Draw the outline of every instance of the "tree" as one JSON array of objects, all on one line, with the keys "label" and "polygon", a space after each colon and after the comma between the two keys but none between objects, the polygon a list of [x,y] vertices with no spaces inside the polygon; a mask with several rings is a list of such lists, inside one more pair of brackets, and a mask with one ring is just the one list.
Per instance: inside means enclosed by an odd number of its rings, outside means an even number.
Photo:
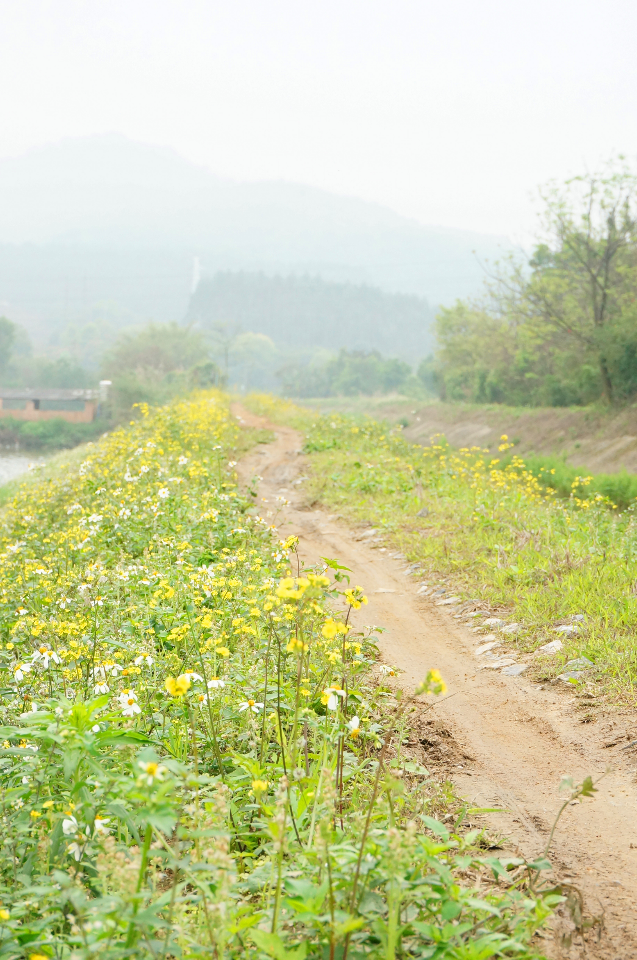
[{"label": "tree", "polygon": [[121,334],[114,346],[105,356],[103,368],[105,375],[113,377],[123,371],[152,371],[156,376],[178,371],[185,371],[207,357],[208,353],[203,334],[188,327],[181,326],[176,323],[160,324],[151,323],[136,332]]},{"label": "tree", "polygon": [[212,326],[210,333],[212,339],[220,351],[223,358],[223,366],[226,382],[228,378],[229,360],[230,354],[241,334],[241,325],[231,322],[218,322]]},{"label": "tree", "polygon": [[539,192],[544,204],[540,236],[531,257],[508,257],[490,276],[483,299],[442,309],[437,316],[438,351],[437,362],[441,392],[451,399],[554,405],[589,402],[602,396],[608,403],[637,393],[637,177],[618,160],[597,173],[574,178],[559,186],[553,182]]},{"label": "tree", "polygon": [[16,337],[16,326],[7,318],[3,316],[0,319],[0,372],[4,372],[11,359],[14,344]]},{"label": "tree", "polygon": [[176,323],[164,324],[151,323],[134,333],[125,333],[121,335],[112,349],[105,357],[102,370],[104,375],[113,382],[112,395],[113,412],[116,419],[124,417],[135,403],[161,404],[175,396],[187,393],[194,386],[215,376],[213,368],[204,369],[209,353],[203,334],[188,327],[181,326]]},{"label": "tree", "polygon": [[520,322],[531,324],[541,339],[557,334],[575,342],[595,359],[599,371],[602,395],[609,403],[615,396],[611,358],[612,346],[618,335],[624,310],[633,301],[637,287],[637,177],[621,163],[609,164],[603,172],[573,178],[561,186],[551,184],[540,192],[544,205],[544,241],[538,244],[529,263],[531,274],[517,265],[507,275],[498,277],[501,305]]},{"label": "tree", "polygon": [[410,380],[415,381],[416,389],[420,386],[411,375],[411,367],[405,362],[395,358],[384,359],[376,350],[370,352],[341,349],[338,356],[305,364],[296,362],[285,365],[278,374],[282,382],[285,393],[292,396],[314,397],[343,395],[347,396],[383,394],[404,389]]}]

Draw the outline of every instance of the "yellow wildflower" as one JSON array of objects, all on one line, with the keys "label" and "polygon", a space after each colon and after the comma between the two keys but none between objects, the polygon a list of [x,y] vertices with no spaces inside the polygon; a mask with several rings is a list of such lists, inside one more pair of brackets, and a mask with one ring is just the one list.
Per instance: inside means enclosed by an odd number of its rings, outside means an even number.
[{"label": "yellow wildflower", "polygon": [[182,697],[188,690],[191,684],[190,678],[186,675],[180,675],[177,679],[170,677],[166,678],[165,685],[166,689],[169,694],[174,697]]},{"label": "yellow wildflower", "polygon": [[440,673],[437,669],[430,669],[424,680],[415,690],[415,695],[429,694],[440,695],[446,693],[447,687]]}]

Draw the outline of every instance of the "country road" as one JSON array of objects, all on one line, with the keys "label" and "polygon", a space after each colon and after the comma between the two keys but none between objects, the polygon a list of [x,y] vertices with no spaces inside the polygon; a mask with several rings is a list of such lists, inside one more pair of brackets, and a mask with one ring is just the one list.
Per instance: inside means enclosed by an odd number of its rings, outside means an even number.
[{"label": "country road", "polygon": [[480,641],[468,627],[457,623],[450,614],[417,594],[417,582],[405,572],[405,562],[378,551],[365,537],[325,510],[306,507],[301,485],[294,482],[305,470],[301,434],[290,428],[272,425],[236,404],[232,412],[246,425],[273,430],[275,442],[257,445],[238,465],[240,481],[247,484],[256,474],[263,478],[258,485],[260,511],[279,509],[275,497],[283,495],[291,504],[279,511],[277,525],[283,537],[295,532],[300,538],[300,554],[309,565],[325,556],[336,558],[353,571],[353,582],[364,586],[370,604],[358,611],[358,624],[374,623],[385,627],[380,644],[382,659],[400,670],[400,683],[410,692],[433,666],[440,670],[448,686],[449,697],[435,706],[430,736],[419,730],[411,735],[429,766],[433,761],[452,779],[459,794],[476,807],[499,807],[503,812],[487,816],[491,834],[508,837],[506,847],[530,857],[541,855],[562,796],[557,791],[562,776],[571,775],[577,783],[590,773],[595,779],[607,771],[594,800],[583,800],[565,810],[551,851],[555,878],[582,892],[588,918],[602,918],[583,940],[575,933],[570,947],[565,939],[573,928],[564,907],[542,949],[551,957],[593,957],[608,960],[637,959],[637,840],[635,768],[630,753],[621,752],[621,735],[631,726],[631,718],[610,713],[600,715],[596,722],[582,724],[575,709],[575,698],[567,686],[538,685],[484,668],[473,652]]}]

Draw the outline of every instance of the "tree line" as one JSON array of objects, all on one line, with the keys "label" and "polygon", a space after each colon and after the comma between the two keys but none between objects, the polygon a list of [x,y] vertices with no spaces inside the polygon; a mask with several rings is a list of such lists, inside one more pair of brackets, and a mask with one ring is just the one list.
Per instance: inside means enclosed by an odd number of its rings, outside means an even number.
[{"label": "tree line", "polygon": [[433,310],[424,298],[388,292],[363,284],[329,282],[313,276],[271,276],[258,272],[227,271],[203,278],[192,297],[185,320],[205,331],[213,331],[224,325],[270,338],[281,356],[326,350],[336,354],[340,349],[374,351],[408,361],[431,351],[434,345],[432,334]]}]

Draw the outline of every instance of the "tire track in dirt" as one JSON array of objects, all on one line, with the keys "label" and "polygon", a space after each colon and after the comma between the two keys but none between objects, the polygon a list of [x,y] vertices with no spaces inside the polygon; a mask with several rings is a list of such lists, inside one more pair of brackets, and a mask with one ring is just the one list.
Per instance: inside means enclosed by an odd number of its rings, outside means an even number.
[{"label": "tire track in dirt", "polygon": [[307,563],[316,563],[321,556],[334,557],[354,571],[354,582],[364,586],[370,604],[357,612],[359,624],[373,622],[386,628],[380,642],[382,659],[402,670],[400,682],[410,692],[432,666],[440,669],[452,696],[433,709],[439,727],[455,741],[452,768],[446,768],[460,795],[476,807],[502,807],[504,812],[487,816],[491,831],[508,837],[508,846],[530,858],[541,855],[562,797],[557,792],[562,775],[571,775],[578,783],[588,774],[598,777],[613,763],[593,801],[587,800],[567,808],[558,827],[551,855],[556,881],[571,884],[583,893],[587,915],[604,918],[602,931],[598,925],[582,938],[575,933],[567,944],[573,927],[566,908],[559,909],[552,940],[545,940],[541,948],[551,957],[594,957],[603,960],[637,960],[637,838],[635,774],[626,755],[610,756],[598,724],[583,725],[576,717],[572,694],[551,688],[541,690],[523,678],[508,677],[490,670],[478,670],[474,652],[477,637],[431,602],[416,595],[416,583],[404,573],[404,565],[358,539],[358,533],[326,510],[305,507],[297,478],[303,473],[302,435],[290,428],[273,425],[235,404],[233,411],[245,425],[270,429],[275,433],[275,442],[257,445],[238,465],[240,481],[247,484],[256,474],[263,478],[258,484],[260,513],[278,508],[274,498],[283,494],[291,504],[279,512],[277,525],[283,537],[295,532],[300,538],[300,554]]}]

